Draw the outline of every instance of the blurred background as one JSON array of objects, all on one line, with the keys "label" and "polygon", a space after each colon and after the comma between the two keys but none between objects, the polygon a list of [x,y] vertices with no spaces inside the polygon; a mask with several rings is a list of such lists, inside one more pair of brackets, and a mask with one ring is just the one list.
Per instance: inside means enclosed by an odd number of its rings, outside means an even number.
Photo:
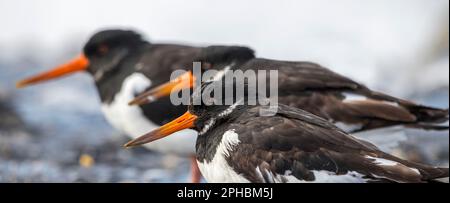
[{"label": "blurred background", "polygon": [[[246,45],[255,49],[259,57],[286,60],[302,60],[313,61],[367,85],[371,88],[428,105],[449,108],[449,0],[351,0],[239,1],[193,0],[189,1],[145,0],[110,1],[106,0],[84,0],[72,1],[50,0],[31,1],[25,0],[0,0],[0,87],[0,182],[185,182],[189,180],[189,163],[184,159],[168,155],[161,155],[142,148],[127,150],[120,147],[129,139],[117,132],[108,124],[100,111],[100,102],[92,79],[86,74],[79,73],[73,76],[19,90],[15,89],[15,81],[64,62],[79,54],[86,40],[98,30],[109,28],[129,28],[141,32],[152,42],[170,42],[197,45],[224,44]],[[402,139],[399,146],[387,150],[400,156],[440,166],[448,166],[449,144],[448,131],[437,133],[407,131],[400,131]],[[375,139],[390,140],[389,136]]]}]

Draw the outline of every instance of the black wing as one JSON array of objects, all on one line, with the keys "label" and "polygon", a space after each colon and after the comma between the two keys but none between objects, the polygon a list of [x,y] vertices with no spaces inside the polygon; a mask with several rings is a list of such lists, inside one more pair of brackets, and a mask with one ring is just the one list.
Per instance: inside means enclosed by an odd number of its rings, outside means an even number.
[{"label": "black wing", "polygon": [[[242,69],[251,69],[278,70],[279,78],[279,99],[280,103],[299,108],[301,108],[326,119],[349,124],[357,124],[361,126],[358,130],[364,130],[401,124],[409,125],[413,127],[437,129],[448,129],[448,126],[432,126],[435,124],[443,122],[448,120],[448,110],[422,106],[409,101],[397,98],[381,93],[373,91],[361,84],[321,66],[317,64],[308,62],[292,62],[263,59],[254,59],[243,65]],[[347,94],[359,95],[361,99],[354,101],[346,100]],[[428,124],[423,125],[424,122]]]},{"label": "black wing", "polygon": [[[250,180],[257,182],[272,182],[277,174],[285,175],[288,171],[299,180],[315,181],[314,171],[326,171],[338,175],[349,174],[354,171],[360,174],[369,181],[385,180],[399,182],[420,182],[432,178],[448,175],[448,169],[437,169],[404,161],[384,153],[371,144],[348,135],[323,119],[301,110],[280,105],[276,116],[264,117],[257,114],[261,107],[255,107],[243,115],[227,128],[234,129],[239,136],[240,143],[234,150],[228,161],[235,170],[243,174]],[[380,159],[387,163],[380,163]],[[255,167],[259,169],[259,174]]]}]

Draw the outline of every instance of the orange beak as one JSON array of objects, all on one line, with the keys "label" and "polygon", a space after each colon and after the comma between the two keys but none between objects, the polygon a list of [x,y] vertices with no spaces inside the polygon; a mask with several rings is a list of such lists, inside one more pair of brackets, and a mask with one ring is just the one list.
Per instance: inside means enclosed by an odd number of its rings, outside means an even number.
[{"label": "orange beak", "polygon": [[165,137],[171,135],[171,134],[184,129],[190,128],[194,126],[194,123],[197,118],[198,117],[192,114],[187,111],[186,113],[172,121],[160,127],[159,128],[139,137],[125,144],[124,147],[131,147],[140,145],[148,143]]},{"label": "orange beak", "polygon": [[160,98],[170,95],[172,91],[178,91],[184,89],[192,88],[194,84],[195,80],[195,78],[192,73],[191,71],[188,72],[184,74],[183,74],[175,79],[156,87],[149,90],[139,95],[128,104],[131,105],[140,105],[152,102],[157,100]]},{"label": "orange beak", "polygon": [[33,84],[53,79],[76,72],[84,70],[86,70],[89,64],[89,60],[83,54],[78,57],[65,64],[59,66],[49,71],[27,78],[16,83],[16,88],[20,88]]}]

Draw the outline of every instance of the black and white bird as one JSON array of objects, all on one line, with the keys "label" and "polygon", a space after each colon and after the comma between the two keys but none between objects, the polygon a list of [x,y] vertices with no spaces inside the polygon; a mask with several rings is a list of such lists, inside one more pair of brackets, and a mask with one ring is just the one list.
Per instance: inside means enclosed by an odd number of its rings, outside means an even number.
[{"label": "black and white bird", "polygon": [[[309,62],[295,62],[256,58],[252,50],[245,47],[233,47],[211,46],[203,50],[197,61],[202,62],[202,70],[218,70],[215,80],[220,80],[228,71],[239,70],[245,71],[250,70],[278,70],[278,101],[283,104],[302,109],[327,120],[349,133],[364,131],[398,125],[415,128],[439,130],[448,130],[448,125],[441,125],[448,120],[449,114],[448,109],[442,109],[425,106],[374,91],[363,85],[317,64]],[[176,79],[141,94],[130,103],[135,104],[144,104],[170,94],[167,87],[190,88],[195,84],[184,80],[194,81],[195,77],[191,71]]]},{"label": "black and white bird", "polygon": [[[174,70],[183,69],[187,70],[192,67],[192,63],[202,52],[204,48],[171,44],[153,44],[143,39],[141,35],[133,31],[123,30],[105,30],[94,34],[85,45],[82,54],[73,60],[54,69],[23,80],[17,83],[18,88],[82,71],[89,73],[94,79],[102,104],[102,110],[107,120],[112,126],[133,138],[158,127],[177,117],[187,110],[185,106],[174,106],[168,98],[162,98],[153,103],[140,106],[129,106],[128,102],[134,98],[138,93],[159,85],[166,81]],[[194,155],[195,149],[196,131],[187,130],[178,133],[170,138],[146,145],[150,149],[164,153],[171,153],[192,158],[193,168],[193,182],[198,182],[200,178]]]},{"label": "black and white bird", "polygon": [[[199,132],[196,144],[197,161],[201,172],[208,182],[265,182],[274,183],[297,182],[311,183],[316,182],[354,182],[358,183],[377,182],[400,182],[405,183],[433,181],[438,178],[448,177],[448,168],[439,168],[407,161],[385,153],[370,143],[353,137],[326,120],[300,109],[280,104],[276,108],[260,105],[246,105],[247,93],[243,99],[234,98],[235,103],[231,105],[208,105],[202,100],[201,105],[190,105],[188,110],[184,115],[157,129],[125,144],[128,147],[144,144],[167,136],[180,130],[190,128]],[[212,95],[209,89],[214,82],[205,83],[193,95],[193,100],[208,94],[204,99]]]}]

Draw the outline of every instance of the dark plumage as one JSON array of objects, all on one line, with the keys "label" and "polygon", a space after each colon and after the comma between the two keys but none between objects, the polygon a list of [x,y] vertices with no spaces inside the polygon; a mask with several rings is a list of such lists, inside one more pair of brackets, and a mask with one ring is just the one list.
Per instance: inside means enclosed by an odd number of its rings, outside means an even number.
[{"label": "dark plumage", "polygon": [[[202,67],[205,69],[213,69],[222,70],[224,67],[232,65],[231,69],[244,71],[249,70],[278,70],[278,78],[279,102],[294,107],[300,108],[335,123],[342,123],[348,125],[358,125],[353,129],[344,129],[348,132],[355,132],[396,125],[404,125],[410,127],[441,130],[447,130],[449,126],[441,126],[440,123],[447,121],[449,116],[448,109],[440,109],[421,105],[378,92],[371,90],[365,86],[319,65],[311,62],[298,62],[280,61],[253,57],[253,51],[246,48],[233,47],[241,51],[233,51],[233,56],[220,54],[217,50],[222,47],[211,46],[203,50],[198,60],[210,65]],[[356,96],[358,99],[352,99],[351,96]]]},{"label": "dark plumage", "polygon": [[[129,106],[128,102],[144,89],[156,87],[166,81],[171,75],[173,71],[179,69],[190,70],[195,59],[201,56],[203,48],[199,47],[171,44],[153,44],[143,39],[139,33],[127,30],[104,30],[93,35],[85,45],[81,54],[73,60],[48,71],[18,82],[16,86],[21,87],[80,71],[85,71],[93,76],[102,104],[103,113],[112,126],[131,137],[137,137],[146,130],[150,130],[168,122],[186,111],[186,106],[173,106],[169,98],[163,98],[153,103],[139,106]],[[156,143],[146,147],[164,153],[174,153],[184,156],[193,156],[194,152],[195,134],[169,140],[165,143]],[[198,173],[193,181],[199,181]],[[221,53],[229,55],[228,50]],[[173,147],[169,145],[178,145]]]},{"label": "dark plumage", "polygon": [[[448,168],[437,168],[421,164],[406,161],[380,151],[376,146],[347,134],[329,122],[303,110],[280,104],[274,111],[267,109],[267,106],[258,106],[240,105],[234,108],[224,105],[214,105],[210,106],[202,105],[190,105],[189,112],[198,117],[193,128],[199,131],[204,131],[206,125],[213,123],[204,134],[199,135],[197,141],[197,160],[204,171],[207,164],[218,164],[212,160],[221,156],[235,173],[251,182],[286,182],[293,181],[293,177],[300,181],[325,181],[340,182],[348,180],[366,182],[426,182],[437,178],[448,177]],[[227,181],[218,176],[205,176],[210,181]],[[277,112],[272,116],[261,116],[260,111],[270,111]],[[238,135],[236,141],[231,136],[225,132],[233,132]],[[225,153],[218,145],[228,144]],[[201,95],[198,90],[192,97],[197,97]],[[219,166],[208,166],[214,168],[226,170]],[[231,109],[233,110],[226,114],[222,113]],[[222,171],[223,174],[231,174],[226,171]],[[203,88],[210,84],[206,83]],[[339,177],[343,179],[333,179]]]}]

